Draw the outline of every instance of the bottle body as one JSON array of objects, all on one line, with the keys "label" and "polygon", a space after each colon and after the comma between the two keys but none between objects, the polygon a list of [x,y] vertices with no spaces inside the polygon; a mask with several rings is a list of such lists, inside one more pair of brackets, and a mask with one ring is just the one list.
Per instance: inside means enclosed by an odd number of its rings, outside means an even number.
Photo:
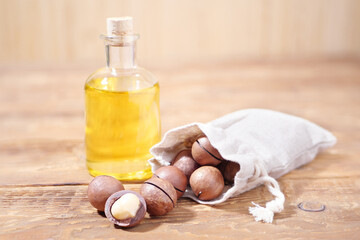
[{"label": "bottle body", "polygon": [[87,167],[91,175],[95,176],[102,175],[110,175],[120,180],[127,181],[144,181],[152,176],[151,168],[147,161],[151,156],[149,149],[161,139],[160,128],[159,91],[159,85],[150,73],[143,69],[137,67],[129,69],[119,69],[107,67],[99,70],[88,79],[85,85],[85,107],[86,125],[85,138]]}]

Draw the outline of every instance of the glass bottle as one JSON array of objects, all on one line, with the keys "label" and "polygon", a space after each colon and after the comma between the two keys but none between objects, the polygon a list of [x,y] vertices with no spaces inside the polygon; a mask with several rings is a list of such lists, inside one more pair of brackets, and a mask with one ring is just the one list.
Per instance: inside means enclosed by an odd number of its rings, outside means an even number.
[{"label": "glass bottle", "polygon": [[136,41],[140,35],[132,33],[132,17],[124,17],[120,18],[107,18],[107,35],[100,35],[104,40],[107,66],[98,70],[87,79],[85,86],[85,116],[86,120],[85,141],[87,169],[92,176],[105,175],[110,175],[120,180],[127,181],[144,181],[152,176],[151,168],[147,161],[151,156],[149,149],[160,140],[159,84],[152,74],[145,69],[137,67],[135,59],[135,53]]}]

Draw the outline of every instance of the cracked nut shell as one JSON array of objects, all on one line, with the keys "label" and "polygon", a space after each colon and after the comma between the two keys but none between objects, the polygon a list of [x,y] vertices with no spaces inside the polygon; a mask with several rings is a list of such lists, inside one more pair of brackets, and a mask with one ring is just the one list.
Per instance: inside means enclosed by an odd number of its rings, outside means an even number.
[{"label": "cracked nut shell", "polygon": [[215,166],[221,163],[223,159],[220,154],[210,143],[210,142],[207,137],[202,137],[198,139],[193,143],[191,152],[194,159],[198,164],[203,165],[208,165]]},{"label": "cracked nut shell", "polygon": [[190,178],[190,185],[193,192],[200,200],[210,200],[214,199],[219,196],[222,192],[224,188],[224,180],[222,175],[220,171],[216,167],[210,166],[203,166],[194,171]]},{"label": "cracked nut shell", "polygon": [[176,167],[174,166],[165,166],[160,168],[155,171],[154,175],[162,179],[168,180],[173,186],[175,189],[177,194],[177,198],[179,198],[183,195],[188,183],[188,179],[183,172]]},{"label": "cracked nut shell", "polygon": [[167,180],[155,177],[151,178],[143,183],[140,189],[140,193],[144,198],[146,202],[147,207],[147,211],[150,215],[155,216],[159,216],[164,215],[169,212],[174,208],[177,201],[177,196],[176,191],[172,184]]},{"label": "cracked nut shell", "polygon": [[174,166],[181,170],[186,176],[189,179],[191,175],[196,169],[200,167],[200,166],[193,158],[191,154],[191,150],[183,150],[176,156],[172,164]]},{"label": "cracked nut shell", "polygon": [[[139,193],[129,190],[123,190],[117,192],[113,194],[107,199],[105,207],[105,214],[108,219],[113,223],[118,226],[123,227],[131,227],[139,224],[141,220],[145,217],[146,211],[146,204],[145,200]],[[140,203],[139,209],[137,211],[135,216],[134,217],[121,220],[117,219],[112,215],[111,210],[112,207],[114,203],[124,195],[128,193],[131,193],[136,195],[139,199]]]},{"label": "cracked nut shell", "polygon": [[96,177],[89,183],[87,193],[88,199],[92,206],[98,210],[100,211],[104,211],[106,200],[114,193],[119,191],[124,190],[124,187],[120,181],[113,177],[105,175],[101,175]]}]

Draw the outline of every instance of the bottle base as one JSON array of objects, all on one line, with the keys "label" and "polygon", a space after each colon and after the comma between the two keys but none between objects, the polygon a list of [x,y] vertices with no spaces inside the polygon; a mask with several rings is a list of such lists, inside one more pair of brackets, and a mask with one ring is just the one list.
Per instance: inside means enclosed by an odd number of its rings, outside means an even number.
[{"label": "bottle base", "polygon": [[126,182],[133,182],[131,183],[139,182],[143,182],[152,177],[153,175],[151,168],[146,169],[141,171],[125,173],[120,174],[118,173],[106,172],[100,171],[93,169],[88,166],[88,171],[90,174],[90,175],[95,177],[101,175],[106,175],[111,176],[121,181]]}]

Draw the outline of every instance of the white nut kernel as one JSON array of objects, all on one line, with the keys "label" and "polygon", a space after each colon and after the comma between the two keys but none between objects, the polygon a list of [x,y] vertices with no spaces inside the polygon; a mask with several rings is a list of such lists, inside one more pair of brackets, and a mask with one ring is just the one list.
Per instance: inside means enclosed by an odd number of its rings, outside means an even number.
[{"label": "white nut kernel", "polygon": [[140,206],[140,201],[138,197],[135,194],[131,193],[126,193],[117,200],[114,203],[111,208],[111,213],[114,217],[115,218],[119,220],[122,220],[130,218],[135,217],[136,214]]}]

